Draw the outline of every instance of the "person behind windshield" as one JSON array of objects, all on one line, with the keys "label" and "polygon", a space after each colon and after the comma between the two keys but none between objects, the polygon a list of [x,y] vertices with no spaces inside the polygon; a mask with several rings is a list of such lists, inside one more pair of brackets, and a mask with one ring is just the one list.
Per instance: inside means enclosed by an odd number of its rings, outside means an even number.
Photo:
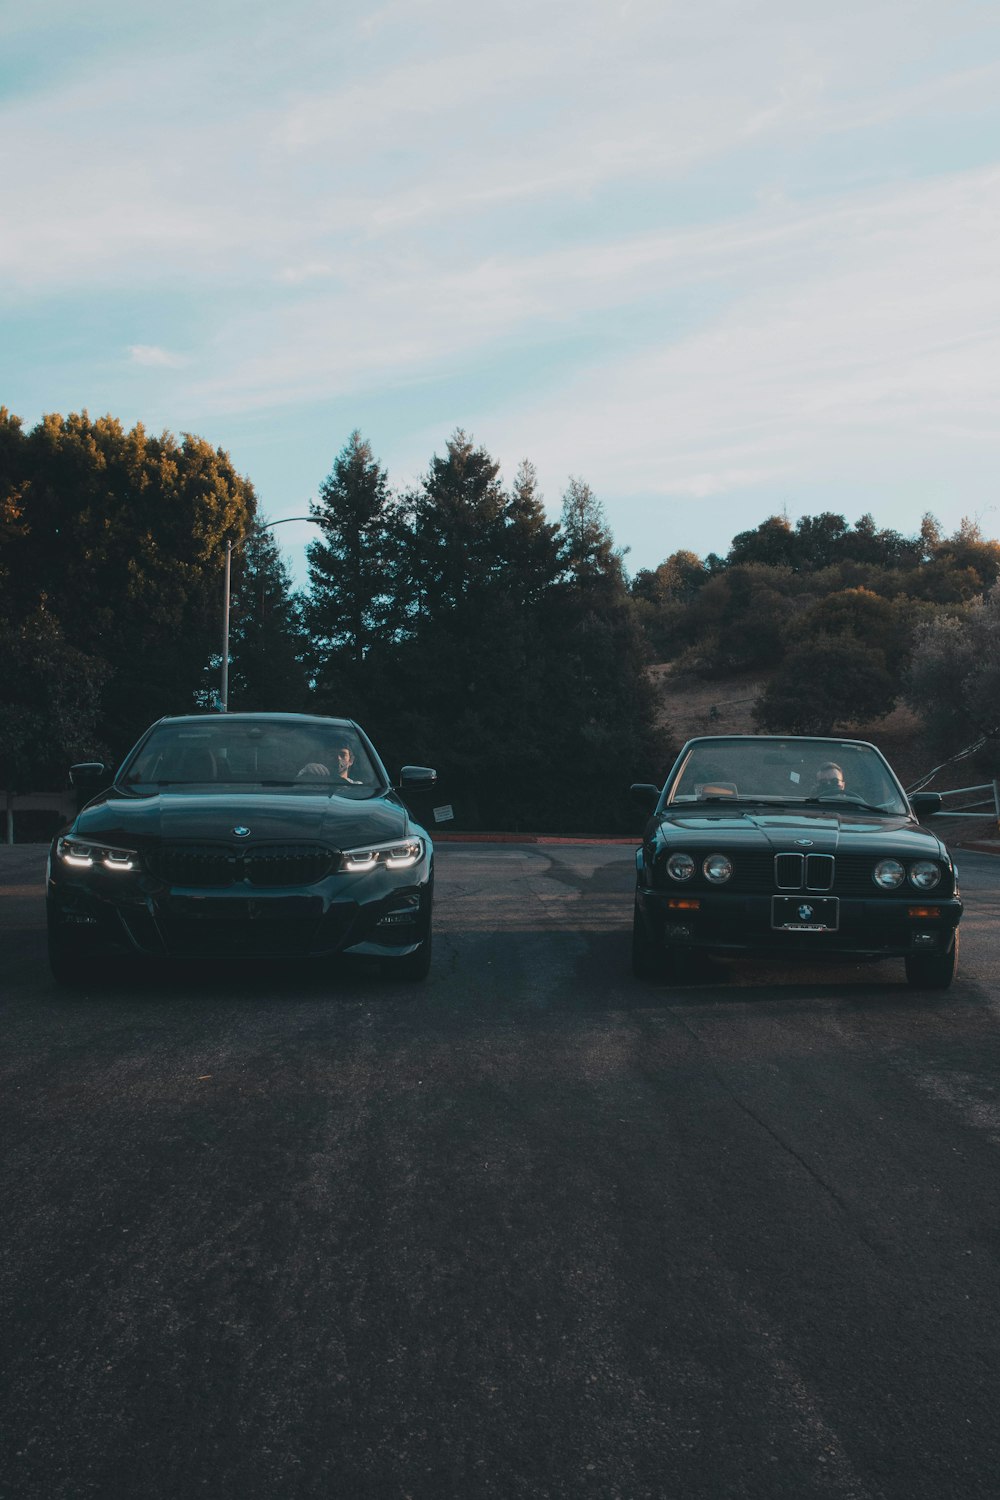
[{"label": "person behind windshield", "polygon": [[351,785],[362,785],[361,781],[352,777],[351,772],[354,766],[356,757],[354,751],[350,746],[345,744],[337,748],[338,774],[337,779]]},{"label": "person behind windshield", "polygon": [[[356,758],[353,750],[347,743],[337,747],[337,775],[332,777],[329,767],[317,758],[309,761],[297,772],[297,779],[322,779],[338,781],[351,785],[363,784],[350,775]],[[317,755],[323,752],[315,751]]]},{"label": "person behind windshield", "polygon": [[845,780],[844,773],[839,764],[829,761],[819,766],[816,775],[816,782],[811,795],[815,797],[843,797],[845,793]]}]

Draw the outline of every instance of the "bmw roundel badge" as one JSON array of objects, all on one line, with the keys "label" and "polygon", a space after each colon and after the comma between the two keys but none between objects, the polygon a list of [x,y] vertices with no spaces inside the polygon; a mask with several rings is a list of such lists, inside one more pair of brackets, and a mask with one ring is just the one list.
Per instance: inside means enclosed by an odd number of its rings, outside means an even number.
[{"label": "bmw roundel badge", "polygon": [[807,922],[814,916],[814,909],[811,905],[803,903],[798,908],[798,914],[800,921]]},{"label": "bmw roundel badge", "polygon": [[233,835],[239,838],[245,838],[249,836],[251,831],[249,827],[245,825],[236,825],[232,830]]}]

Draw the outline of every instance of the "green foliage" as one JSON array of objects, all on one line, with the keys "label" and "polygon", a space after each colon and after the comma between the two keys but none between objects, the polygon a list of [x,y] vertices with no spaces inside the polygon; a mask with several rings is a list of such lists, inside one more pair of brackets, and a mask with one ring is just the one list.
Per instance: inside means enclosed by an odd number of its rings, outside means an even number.
[{"label": "green foliage", "polygon": [[672,754],[668,735],[655,726],[653,693],[647,670],[646,646],[635,605],[622,584],[614,590],[609,579],[566,582],[551,592],[541,621],[540,645],[545,684],[538,719],[549,759],[544,769],[538,817],[557,831],[621,832],[635,828],[635,811],[627,796],[630,782],[661,779]]},{"label": "green foliage", "polygon": [[770,667],[782,660],[795,611],[793,578],[789,569],[753,564],[733,566],[709,580],[699,592],[688,615],[688,629],[694,632],[691,655],[698,660],[702,674],[711,677]]},{"label": "green foliage", "polygon": [[[308,707],[309,687],[304,661],[308,641],[301,616],[301,601],[292,593],[291,580],[272,532],[255,521],[243,549],[234,556],[234,588],[230,620],[230,658],[228,705],[231,711],[303,711]],[[212,662],[211,688],[219,682],[216,663]]]},{"label": "green foliage", "polygon": [[64,783],[67,767],[74,759],[93,758],[104,752],[97,731],[100,691],[108,672],[106,664],[69,644],[44,598],[31,616],[20,624],[0,624],[0,660],[4,661],[0,705],[0,784],[10,792],[26,792]]},{"label": "green foliage", "polygon": [[880,717],[892,710],[919,638],[923,657],[910,679],[914,705],[921,699],[936,749],[953,745],[956,729],[969,740],[983,719],[983,673],[967,671],[957,643],[965,628],[979,630],[981,652],[993,649],[983,635],[977,599],[1000,578],[1000,543],[985,538],[977,524],[966,521],[948,538],[932,514],[925,515],[915,538],[878,528],[868,514],[849,527],[843,516],[828,512],[791,523],[776,515],[736,537],[726,558],[706,558],[698,584],[680,601],[675,571],[668,567],[638,575],[632,586],[642,627],[657,658],[705,678],[756,671],[774,673],[756,712],[759,726],[786,731],[821,730]]},{"label": "green foliage", "polygon": [[502,581],[507,567],[506,535],[510,506],[499,480],[499,464],[460,429],[448,441],[446,456],[434,456],[420,489],[408,498],[409,534],[407,541],[410,565],[407,583],[417,615],[458,609]]},{"label": "green foliage", "polygon": [[572,476],[563,497],[562,516],[562,561],[567,572],[579,585],[617,592],[625,587],[622,554],[615,550],[613,537],[608,526],[603,505],[597,500],[588,484]]},{"label": "green foliage", "polygon": [[706,581],[708,575],[704,564],[692,551],[681,550],[672,554],[654,570],[640,570],[632,580],[631,591],[634,598],[658,606],[680,602],[689,602]]},{"label": "green foliage", "polygon": [[921,542],[905,538],[892,530],[879,530],[869,514],[862,516],[851,529],[843,515],[824,511],[817,515],[800,517],[793,529],[786,516],[771,516],[752,531],[741,532],[734,538],[726,562],[729,567],[750,563],[773,567],[788,567],[798,572],[813,573],[845,563],[858,563],[889,568],[907,568],[917,565],[922,554]]},{"label": "green foliage", "polygon": [[31,431],[0,407],[0,625],[7,669],[0,678],[1,749],[7,778],[41,775],[50,746],[61,771],[68,754],[89,754],[100,739],[117,755],[159,714],[189,710],[218,681],[223,565],[227,537],[235,546],[230,652],[230,706],[316,710],[358,716],[389,757],[439,765],[442,800],[453,800],[467,826],[589,831],[634,829],[636,819],[624,796],[631,780],[660,780],[668,758],[668,736],[656,727],[648,661],[669,661],[706,676],[772,672],[757,721],[770,730],[824,732],[889,712],[902,676],[937,748],[983,732],[1000,697],[999,546],[968,520],[949,538],[930,514],[912,538],[831,511],[797,519],[774,515],[734,538],[727,556],[676,551],[629,582],[602,505],[584,479],[570,478],[558,522],[548,520],[532,465],[523,462],[508,489],[493,456],[458,429],[414,491],[401,497],[357,430],[337,456],[311,511],[322,535],[309,546],[309,597],[296,600],[273,536],[257,519],[256,496],[223,453],[198,438],[124,430],[112,417],[48,415]]},{"label": "green foliage", "polygon": [[890,713],[896,701],[896,681],[887,669],[883,653],[851,637],[820,636],[792,648],[771,680],[755,710],[755,721],[761,729],[772,732],[827,735],[840,725],[869,722]]},{"label": "green foliage", "polygon": [[759,564],[764,566],[793,568],[797,565],[799,554],[796,537],[787,518],[783,516],[771,516],[752,531],[743,532],[733,538],[730,551],[726,560],[728,567],[743,564]]},{"label": "green foliage", "polygon": [[533,466],[523,462],[509,491],[501,484],[498,463],[460,430],[432,461],[420,489],[396,509],[396,625],[372,643],[357,671],[330,654],[316,693],[323,710],[355,714],[367,725],[393,767],[403,758],[434,764],[440,773],[439,800],[453,803],[463,827],[591,831],[635,825],[634,812],[625,805],[629,781],[658,773],[665,758],[652,728],[652,698],[645,671],[645,643],[603,509],[586,484],[572,479],[565,498],[563,527],[547,521]]},{"label": "green foliage", "polygon": [[375,644],[392,633],[399,575],[399,507],[390,489],[387,475],[374,458],[369,445],[355,429],[320,488],[320,500],[310,511],[322,531],[322,540],[313,541],[307,549],[310,583],[308,620],[313,642],[314,668],[321,681],[350,664],[361,665]]},{"label": "green foliage", "polygon": [[939,613],[918,628],[912,658],[904,680],[904,698],[924,722],[930,748],[943,755],[952,754],[986,736],[985,761],[995,773],[1000,767],[1000,583],[995,583],[989,592],[955,611]]},{"label": "green foliage", "polygon": [[539,601],[560,573],[560,527],[547,521],[534,466],[525,459],[519,466],[506,509],[504,543],[504,551],[508,564],[505,589],[508,596],[524,605]]},{"label": "green foliage", "polygon": [[219,639],[225,537],[241,541],[256,510],[252,487],[235,473],[228,456],[197,437],[148,436],[140,425],[127,432],[110,416],[92,421],[85,412],[65,418],[51,414],[26,435],[9,418],[0,424],[0,508],[17,523],[0,529],[0,568],[8,572],[4,612],[14,624],[31,618],[45,597],[67,641],[107,667],[100,705],[99,731],[118,754],[150,721],[165,712],[190,710],[200,687],[206,659]]},{"label": "green foliage", "polygon": [[852,639],[880,652],[889,671],[898,672],[908,658],[917,615],[907,601],[890,601],[864,588],[852,588],[831,593],[811,606],[799,620],[798,634],[801,641],[809,641],[821,638]]}]

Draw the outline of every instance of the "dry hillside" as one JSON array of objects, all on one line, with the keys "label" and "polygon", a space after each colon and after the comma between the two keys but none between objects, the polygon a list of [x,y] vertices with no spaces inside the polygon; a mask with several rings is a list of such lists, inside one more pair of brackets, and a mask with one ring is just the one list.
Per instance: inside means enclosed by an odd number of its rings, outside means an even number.
[{"label": "dry hillside", "polygon": [[[751,709],[766,683],[765,676],[727,678],[708,681],[674,673],[670,663],[649,668],[660,698],[659,721],[667,727],[678,745],[691,736],[719,733],[755,733]],[[879,747],[906,786],[910,786],[933,769],[937,761],[922,743],[920,722],[908,707],[900,706],[889,716],[873,723],[840,726],[846,735],[870,741]],[[932,784],[934,790],[962,787],[982,780],[982,775],[964,761],[945,768]]]}]

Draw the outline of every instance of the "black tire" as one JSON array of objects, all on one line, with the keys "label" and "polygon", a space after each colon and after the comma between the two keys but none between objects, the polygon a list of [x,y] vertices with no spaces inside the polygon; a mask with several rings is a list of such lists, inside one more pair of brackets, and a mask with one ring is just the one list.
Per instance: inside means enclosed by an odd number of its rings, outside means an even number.
[{"label": "black tire", "polygon": [[48,930],[48,956],[50,969],[54,980],[61,987],[76,990],[87,988],[94,978],[93,959],[82,954],[77,945],[69,941],[50,926]]},{"label": "black tire", "polygon": [[949,988],[956,972],[959,949],[959,933],[956,929],[953,944],[948,953],[940,955],[911,955],[906,957],[905,964],[907,981],[912,988],[923,990],[943,990]]},{"label": "black tire", "polygon": [[637,900],[634,911],[631,953],[633,975],[642,980],[653,980],[664,977],[665,965],[661,954],[652,942],[641,915]]},{"label": "black tire", "polygon": [[383,974],[392,979],[414,982],[426,980],[430,971],[432,955],[432,933],[429,929],[420,946],[411,953],[401,957],[381,960]]}]

